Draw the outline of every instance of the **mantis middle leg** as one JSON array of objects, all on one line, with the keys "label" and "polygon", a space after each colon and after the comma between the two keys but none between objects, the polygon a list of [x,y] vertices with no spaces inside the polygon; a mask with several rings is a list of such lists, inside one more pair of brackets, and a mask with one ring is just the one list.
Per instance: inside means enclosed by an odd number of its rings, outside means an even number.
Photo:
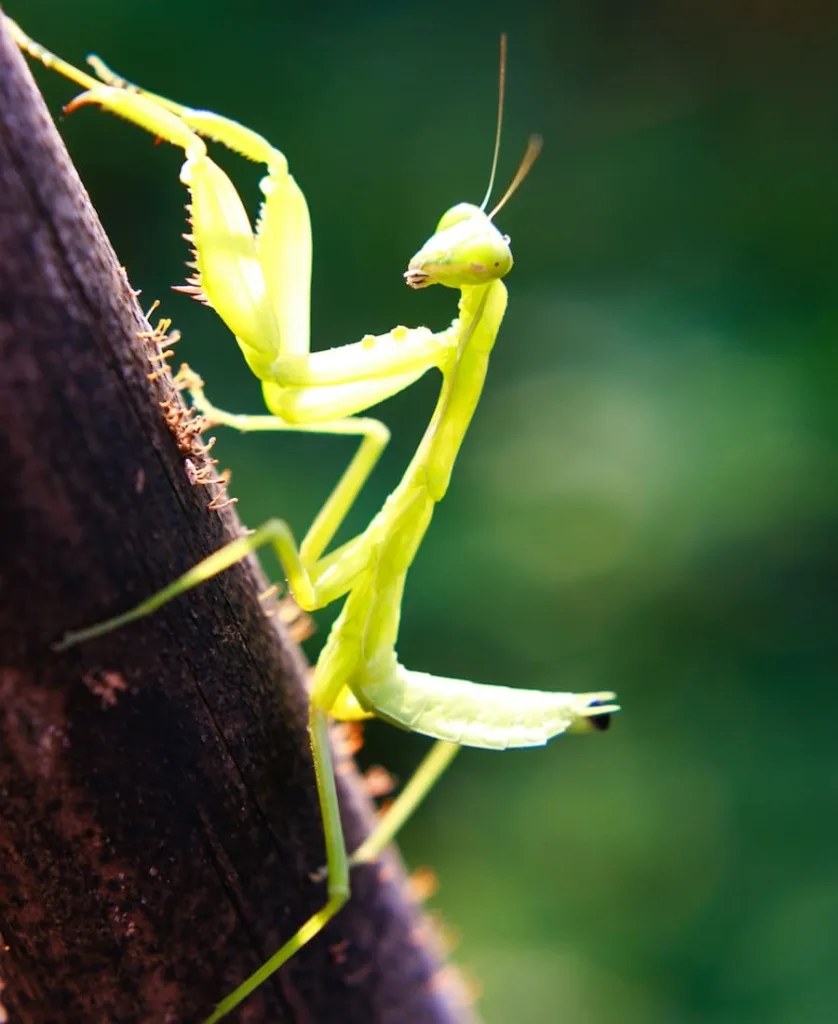
[{"label": "mantis middle leg", "polygon": [[203,560],[172,583],[158,591],[129,611],[80,630],[67,632],[54,647],[60,650],[103,635],[153,613],[175,598],[220,573],[268,544],[272,546],[287,578],[294,598],[304,611],[314,611],[345,595],[353,580],[369,563],[370,546],[363,532],[324,558],[322,553],[340,526],[389,438],[389,430],[379,421],[366,418],[353,418],[300,427],[270,416],[240,416],[224,413],[203,402],[216,413],[216,421],[251,430],[305,430],[326,433],[363,435],[363,440],[349,466],[320,511],[299,549],[288,525],[281,519],[270,519],[251,534],[237,538]]},{"label": "mantis middle leg", "polygon": [[218,408],[205,397],[202,379],[185,365],[179,372],[178,376],[190,394],[194,407],[206,418],[209,426],[220,425],[243,432],[299,432],[354,436],[359,435],[363,438],[352,460],[313,521],[300,547],[300,556],[303,562],[310,563],[320,559],[354,503],[357,496],[379,459],[390,438],[390,430],[380,421],[372,418],[352,417],[308,424],[293,424],[273,415],[229,413]]}]

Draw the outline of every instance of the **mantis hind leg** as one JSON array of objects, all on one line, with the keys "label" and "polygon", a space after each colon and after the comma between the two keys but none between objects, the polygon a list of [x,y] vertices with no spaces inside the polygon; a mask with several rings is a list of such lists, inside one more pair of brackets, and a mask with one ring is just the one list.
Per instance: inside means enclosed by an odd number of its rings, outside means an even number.
[{"label": "mantis hind leg", "polygon": [[308,918],[292,937],[259,968],[218,1004],[204,1024],[212,1024],[231,1011],[320,932],[345,904],[350,897],[349,860],[342,827],[329,734],[329,715],[344,689],[346,662],[338,661],[330,667],[318,667],[311,697],[309,725],[318,796],[323,826],[326,857],[327,899],[322,908]]},{"label": "mantis hind leg", "polygon": [[326,904],[304,923],[291,938],[260,967],[219,1003],[203,1024],[213,1024],[235,1008],[268,978],[279,969],[320,932],[345,904],[349,897],[349,863],[342,829],[328,729],[327,708],[319,702],[316,692],[312,699],[309,722],[318,796],[323,824],[328,875]]},{"label": "mantis hind leg", "polygon": [[370,834],[351,856],[349,862],[351,866],[374,861],[392,841],[435,785],[462,747],[456,743],[440,740],[431,747],[402,790]]}]

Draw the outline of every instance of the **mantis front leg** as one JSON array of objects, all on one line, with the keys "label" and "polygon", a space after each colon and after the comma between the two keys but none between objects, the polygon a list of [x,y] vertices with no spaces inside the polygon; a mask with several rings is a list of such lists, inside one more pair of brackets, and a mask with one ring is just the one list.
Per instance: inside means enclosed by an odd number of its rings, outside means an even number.
[{"label": "mantis front leg", "polygon": [[[212,306],[234,334],[252,371],[262,381],[268,409],[284,420],[298,424],[323,422],[359,413],[408,386],[432,366],[439,366],[450,344],[449,332],[434,335],[428,330],[399,327],[380,336],[367,335],[356,344],[310,353],[311,226],[306,199],[289,171],[286,157],[259,134],[226,117],[181,105],[133,85],[113,73],[97,57],[90,60],[104,84],[41,47],[12,22],[8,23],[19,47],[87,90],[67,107],[68,111],[92,102],[132,122],[153,135],[183,149],[186,157],[180,176],[191,192],[191,216],[196,275],[185,289]],[[224,171],[209,157],[201,135],[215,141],[268,168],[260,184],[264,199],[254,234],[238,192]]]}]

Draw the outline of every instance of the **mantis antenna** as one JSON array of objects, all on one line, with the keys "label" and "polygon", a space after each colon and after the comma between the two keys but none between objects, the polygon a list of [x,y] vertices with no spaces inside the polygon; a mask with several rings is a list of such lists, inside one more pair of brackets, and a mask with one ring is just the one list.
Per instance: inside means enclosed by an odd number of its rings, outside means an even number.
[{"label": "mantis antenna", "polygon": [[502,129],[505,88],[505,84],[507,49],[507,34],[502,32],[500,41],[499,88],[497,122],[493,157],[487,190],[479,209],[485,211],[493,189],[498,160]]},{"label": "mantis antenna", "polygon": [[518,168],[510,184],[501,199],[487,216],[490,222],[516,191],[528,174],[543,147],[543,137],[538,134],[534,134],[529,137],[526,149]]},{"label": "mantis antenna", "polygon": [[[494,150],[489,180],[486,192],[479,209],[485,211],[494,186],[501,139],[504,107],[507,52],[507,34],[502,32],[500,40],[499,81],[498,109]],[[524,155],[514,176],[503,196],[488,215],[490,222],[511,197],[526,177],[542,149],[543,141],[541,134],[530,135]]]}]

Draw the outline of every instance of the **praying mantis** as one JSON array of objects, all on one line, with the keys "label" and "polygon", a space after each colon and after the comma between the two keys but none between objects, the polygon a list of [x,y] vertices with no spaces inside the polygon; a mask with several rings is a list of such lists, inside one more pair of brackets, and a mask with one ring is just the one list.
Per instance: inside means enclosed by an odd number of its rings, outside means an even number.
[{"label": "praying mantis", "polygon": [[[308,612],[346,598],[314,668],[310,699],[309,726],[326,853],[327,901],[264,964],[218,1004],[204,1024],[222,1019],[319,933],[350,897],[350,867],[377,858],[464,745],[492,749],[541,745],[561,733],[602,731],[617,708],[612,691],[577,693],[517,689],[437,676],[403,667],[397,659],[396,644],[405,579],[438,504],[446,494],[457,455],[481,395],[490,356],[508,303],[504,278],[513,265],[509,239],[494,225],[494,218],[524,178],[540,150],[540,140],[533,139],[503,199],[487,214],[499,151],[504,89],[505,36],[501,44],[500,96],[492,172],[482,205],[459,203],[444,213],[432,235],[411,260],[403,278],[415,290],[438,284],[460,291],[458,315],[443,331],[403,327],[324,351],[310,352],[309,310],[312,238],[306,199],[289,171],[286,157],[263,137],[235,121],[207,111],[189,108],[128,83],[95,57],[88,58],[96,78],[48,52],[12,22],[9,27],[21,49],[86,90],[66,107],[68,112],[93,103],[185,151],[180,178],[190,192],[195,274],[185,288],[213,308],[234,335],[247,363],[261,383],[268,414],[246,415],[225,412],[208,401],[200,378],[186,369],[185,381],[193,404],[210,424],[245,431],[302,431],[360,437],[356,452],[299,546],[285,521],[275,518],[218,550],[175,581],[131,610],[89,627],[67,632],[55,646],[59,651],[130,624],[269,544],[275,550],[295,601]],[[368,838],[350,855],[343,838],[328,729],[330,719],[347,721],[376,717],[437,740],[416,772]],[[384,423],[358,414],[406,388],[433,367],[441,373],[441,389],[429,424],[400,482],[362,533],[332,550],[329,546],[390,438]],[[260,183],[263,201],[254,231],[230,177],[207,155],[206,137],[268,168]]]}]

